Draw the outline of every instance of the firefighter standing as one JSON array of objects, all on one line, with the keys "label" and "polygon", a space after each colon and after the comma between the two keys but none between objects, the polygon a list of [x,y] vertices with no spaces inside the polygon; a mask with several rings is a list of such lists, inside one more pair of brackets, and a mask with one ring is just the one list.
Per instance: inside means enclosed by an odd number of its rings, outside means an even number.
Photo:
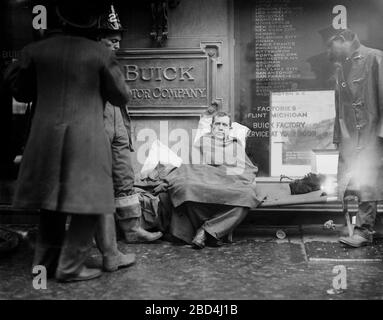
[{"label": "firefighter standing", "polygon": [[[162,232],[148,232],[141,227],[141,221],[142,213],[138,195],[133,189],[135,174],[133,168],[131,156],[133,151],[132,144],[130,119],[128,114],[127,107],[121,108],[114,106],[110,103],[106,103],[104,114],[105,129],[111,143],[112,149],[113,179],[116,209],[116,218],[119,226],[122,230],[126,242],[152,242],[162,237]],[[108,13],[99,17],[97,26],[98,40],[106,46],[110,51],[117,51],[120,47],[120,43],[124,29],[123,29],[117,14],[112,4]],[[104,239],[111,244],[116,243],[109,238],[115,233],[113,217],[107,216],[103,216],[104,220],[100,227],[98,234],[100,240]],[[119,256],[122,258],[121,254],[117,254],[117,249],[115,246],[115,257]],[[111,248],[108,244],[105,248]],[[97,243],[103,243],[102,240]]]},{"label": "firefighter standing", "polygon": [[359,209],[357,214],[356,225],[352,236],[339,238],[340,242],[353,247],[358,247],[371,244],[374,224],[377,212],[377,201],[383,200],[383,168],[382,164],[383,150],[383,52],[379,50],[370,48],[360,44],[358,37],[354,32],[348,29],[344,30],[331,30],[327,36],[328,53],[335,66],[336,98],[336,115],[334,131],[334,143],[339,149],[338,178],[339,197],[343,199],[346,191],[350,189],[357,191],[359,202]]}]

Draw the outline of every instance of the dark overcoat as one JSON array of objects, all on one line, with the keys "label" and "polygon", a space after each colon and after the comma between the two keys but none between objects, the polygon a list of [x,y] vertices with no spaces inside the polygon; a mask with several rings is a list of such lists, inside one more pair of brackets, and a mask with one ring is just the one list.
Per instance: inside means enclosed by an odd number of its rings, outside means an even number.
[{"label": "dark overcoat", "polygon": [[344,193],[347,188],[359,190],[361,201],[374,201],[383,199],[383,99],[383,52],[379,50],[365,47],[356,39],[352,44],[352,54],[341,63],[337,64],[336,75],[336,115],[334,133],[334,143],[339,144],[338,181],[339,198],[343,199]]},{"label": "dark overcoat", "polygon": [[104,128],[103,113],[106,101],[118,106],[124,106],[128,100],[128,90],[120,67],[113,53],[97,42],[81,37],[66,35],[59,35],[27,46],[23,49],[20,60],[8,73],[6,79],[10,86],[16,99],[25,102],[36,99],[36,107],[30,134],[23,156],[13,203],[17,207],[83,214],[102,214],[114,212],[114,197],[113,193],[111,148]]}]

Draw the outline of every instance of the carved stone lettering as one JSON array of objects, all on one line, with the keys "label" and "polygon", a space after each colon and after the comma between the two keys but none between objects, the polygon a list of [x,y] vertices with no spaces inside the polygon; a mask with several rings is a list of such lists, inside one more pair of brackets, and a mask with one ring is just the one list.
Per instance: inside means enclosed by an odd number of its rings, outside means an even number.
[{"label": "carved stone lettering", "polygon": [[171,108],[188,107],[204,107],[208,105],[209,88],[208,87],[208,57],[200,55],[197,58],[189,55],[178,55],[174,57],[170,56],[149,57],[138,57],[132,56],[124,57],[122,53],[120,60],[123,66],[124,74],[126,81],[130,88],[131,98],[128,104],[130,108],[151,107]]}]

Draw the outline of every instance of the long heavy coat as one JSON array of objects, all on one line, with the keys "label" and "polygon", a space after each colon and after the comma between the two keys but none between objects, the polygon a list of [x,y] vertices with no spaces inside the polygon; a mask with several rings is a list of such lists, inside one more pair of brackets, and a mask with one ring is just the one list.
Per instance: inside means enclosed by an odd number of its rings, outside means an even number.
[{"label": "long heavy coat", "polygon": [[352,54],[343,63],[339,64],[336,70],[336,115],[334,133],[334,142],[339,144],[338,182],[339,196],[342,200],[347,187],[359,190],[361,201],[374,201],[383,199],[383,124],[383,52],[378,50],[362,46],[356,38],[352,45]]},{"label": "long heavy coat", "polygon": [[117,61],[112,53],[99,43],[77,36],[62,35],[29,45],[23,49],[20,62],[8,73],[7,79],[17,100],[25,102],[37,99],[36,107],[30,134],[23,157],[13,204],[17,207],[58,211],[70,213],[97,214],[114,213],[114,206],[111,147],[104,129],[103,112],[106,101],[118,106],[123,106],[128,100],[128,89]]}]

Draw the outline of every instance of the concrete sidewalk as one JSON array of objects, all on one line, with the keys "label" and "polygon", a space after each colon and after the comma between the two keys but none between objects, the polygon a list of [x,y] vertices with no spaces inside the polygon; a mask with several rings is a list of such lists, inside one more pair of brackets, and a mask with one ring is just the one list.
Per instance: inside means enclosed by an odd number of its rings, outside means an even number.
[{"label": "concrete sidewalk", "polygon": [[[0,299],[203,299],[376,299],[383,299],[383,266],[382,257],[383,240],[377,239],[371,248],[347,249],[337,243],[338,231],[324,230],[321,225],[311,226],[289,226],[285,228],[286,238],[278,239],[275,235],[277,228],[267,227],[260,227],[249,234],[245,229],[238,229],[233,244],[217,248],[208,247],[202,250],[195,250],[188,246],[175,244],[163,241],[153,244],[143,244],[129,245],[119,242],[120,249],[124,252],[134,252],[137,256],[137,262],[134,266],[111,273],[104,273],[101,278],[81,283],[61,284],[49,279],[46,290],[33,289],[30,271],[33,250],[24,243],[11,255],[0,258]],[[328,290],[333,288],[334,272],[334,266],[341,266],[346,271],[347,289],[338,294],[328,294]],[[97,250],[92,248],[92,263],[101,264],[101,258]],[[329,258],[321,260],[311,260],[315,255]],[[351,254],[351,259],[344,259],[344,252]]]}]

